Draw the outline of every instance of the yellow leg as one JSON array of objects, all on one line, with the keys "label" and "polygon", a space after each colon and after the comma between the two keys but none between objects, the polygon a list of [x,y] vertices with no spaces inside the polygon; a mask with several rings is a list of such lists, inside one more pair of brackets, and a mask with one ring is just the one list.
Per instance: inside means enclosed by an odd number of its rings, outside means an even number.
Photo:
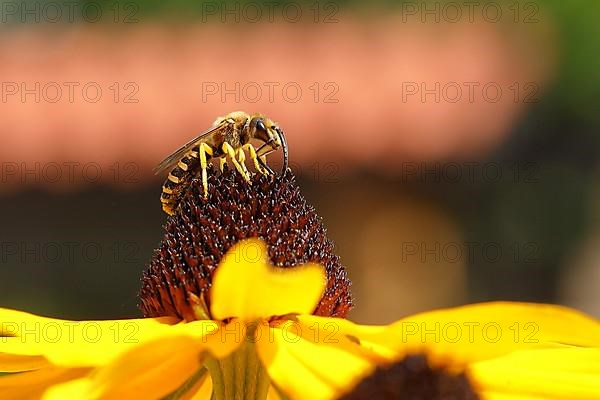
[{"label": "yellow leg", "polygon": [[244,171],[249,177],[250,175],[250,173],[247,168],[245,164],[246,157],[245,152],[243,147],[242,147],[237,150],[238,160],[240,165]]},{"label": "yellow leg", "polygon": [[251,183],[250,177],[247,171],[244,171],[244,170],[237,160],[236,157],[235,151],[232,146],[227,143],[222,144],[222,149],[225,154],[229,156],[232,162],[238,171],[244,178],[247,182]]},{"label": "yellow leg", "polygon": [[202,181],[204,192],[204,198],[207,198],[208,194],[207,179],[207,166],[208,166],[206,154],[213,156],[213,151],[211,147],[205,143],[201,143],[199,146],[199,154],[201,166],[202,174]]},{"label": "yellow leg", "polygon": [[221,173],[222,173],[226,164],[226,160],[227,161],[225,156],[223,156],[219,158],[219,166]]},{"label": "yellow leg", "polygon": [[[268,171],[264,169],[263,168],[260,163],[257,155],[256,150],[252,145],[248,143],[243,146],[242,149],[247,150],[249,154],[251,159],[253,160],[254,164],[255,167],[258,172],[264,175],[268,175]],[[266,164],[266,158],[262,159]]]}]

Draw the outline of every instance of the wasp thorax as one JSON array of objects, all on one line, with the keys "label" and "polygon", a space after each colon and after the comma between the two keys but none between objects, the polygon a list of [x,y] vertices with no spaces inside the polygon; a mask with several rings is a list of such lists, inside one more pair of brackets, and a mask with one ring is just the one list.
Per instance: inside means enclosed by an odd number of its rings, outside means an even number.
[{"label": "wasp thorax", "polygon": [[175,316],[188,320],[210,318],[210,304],[209,291],[214,273],[223,255],[238,241],[251,237],[261,237],[268,245],[270,259],[274,266],[291,267],[308,262],[315,262],[324,266],[329,280],[326,291],[315,312],[316,315],[345,317],[352,306],[349,281],[346,271],[333,251],[334,245],[326,236],[326,231],[320,218],[301,194],[290,169],[281,175],[253,175],[251,185],[239,174],[230,168],[221,173],[209,171],[208,194],[205,198],[201,181],[194,180],[174,215],[169,217],[165,226],[165,235],[143,275],[140,297],[140,307],[146,317]]}]

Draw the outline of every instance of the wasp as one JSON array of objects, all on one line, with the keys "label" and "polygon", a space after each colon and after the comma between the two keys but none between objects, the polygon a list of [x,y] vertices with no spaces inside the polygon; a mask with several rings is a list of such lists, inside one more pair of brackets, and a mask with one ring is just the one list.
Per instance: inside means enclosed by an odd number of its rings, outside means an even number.
[{"label": "wasp", "polygon": [[[251,115],[240,111],[236,111],[216,119],[211,128],[192,139],[163,160],[154,170],[156,175],[170,169],[168,176],[162,188],[161,198],[162,208],[168,215],[173,215],[181,198],[188,188],[193,178],[201,174],[205,199],[208,195],[207,172],[208,163],[211,158],[219,158],[221,172],[229,158],[237,170],[247,182],[251,184],[250,173],[245,164],[247,151],[257,171],[263,174],[274,174],[273,170],[266,164],[266,156],[281,147],[283,154],[283,171],[287,170],[288,164],[288,152],[287,143],[283,132],[275,122],[263,115],[256,113]],[[254,139],[262,143],[257,149],[249,142]]]}]

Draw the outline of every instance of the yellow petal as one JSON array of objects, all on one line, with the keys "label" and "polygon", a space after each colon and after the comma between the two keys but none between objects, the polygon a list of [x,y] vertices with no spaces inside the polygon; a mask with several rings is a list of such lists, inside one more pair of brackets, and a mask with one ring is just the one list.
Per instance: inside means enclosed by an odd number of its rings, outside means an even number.
[{"label": "yellow petal", "polygon": [[[43,357],[49,362],[55,365],[67,367],[97,366],[106,365],[125,352],[145,343],[159,338],[182,335],[198,338],[217,332],[221,326],[215,321],[196,321],[171,325],[175,320],[171,318],[154,318],[123,320],[93,321],[71,321],[47,318],[17,311],[0,309],[0,327],[2,336],[0,340],[0,366],[5,367],[4,371],[18,370],[28,363],[44,365],[39,357]],[[230,351],[226,346],[215,346],[214,351]]]},{"label": "yellow petal", "polygon": [[562,348],[556,349],[521,350],[498,358],[474,363],[468,369],[468,377],[484,394],[483,399],[500,399],[504,396],[509,399],[513,396],[529,396],[533,398],[575,400],[590,400],[599,398],[600,388],[600,350],[595,348]]},{"label": "yellow petal", "polygon": [[281,396],[279,394],[275,388],[271,385],[268,390],[267,396],[267,400],[282,400]]},{"label": "yellow petal", "polygon": [[180,398],[180,400],[209,400],[212,398],[213,390],[212,382],[209,374],[206,374],[203,379],[199,381],[197,385],[195,385],[190,391],[191,396],[189,398],[187,394]]},{"label": "yellow petal", "polygon": [[548,348],[558,348],[566,346],[600,347],[600,322],[575,310],[560,306],[526,303],[495,302],[472,305],[428,312],[408,317],[388,326],[362,326],[343,320],[304,315],[300,315],[296,318],[305,325],[322,328],[335,323],[335,336],[330,337],[335,340],[341,335],[357,338],[363,347],[389,360],[397,359],[409,354],[426,353],[432,363],[461,368],[468,363],[497,357],[521,349]]},{"label": "yellow petal", "polygon": [[399,338],[396,332],[392,331],[390,326],[378,326],[360,325],[345,319],[307,315],[298,315],[294,318],[304,327],[303,331],[306,339],[319,342],[324,345],[343,346],[356,354],[360,353],[373,361],[383,362],[400,358],[403,355],[418,351],[417,346],[408,346],[398,349]]},{"label": "yellow petal", "polygon": [[90,368],[67,369],[53,366],[34,371],[12,374],[0,377],[0,399],[20,400],[31,399],[39,399],[47,388],[53,385],[70,380],[79,378],[90,372]]},{"label": "yellow petal", "polygon": [[421,348],[431,357],[438,358],[442,362],[446,362],[449,354],[456,365],[462,365],[475,361],[497,357],[519,349],[549,348],[567,345],[588,347],[600,345],[600,325],[598,321],[578,311],[560,306],[526,303],[493,302],[435,311],[420,314],[401,320],[390,327],[391,332],[397,335],[395,348],[406,346]]},{"label": "yellow petal", "polygon": [[326,285],[326,276],[322,267],[316,264],[308,264],[291,268],[274,268],[269,265],[267,247],[263,241],[256,239],[249,239],[240,242],[231,248],[223,258],[215,273],[211,295],[211,309],[213,317],[220,320],[236,317],[246,321],[251,321],[261,318],[294,313],[311,313],[317,305],[322,295]]},{"label": "yellow petal", "polygon": [[[0,353],[0,371],[5,372],[15,372],[28,371],[42,368],[51,365],[44,357],[40,356],[26,356],[10,354]],[[0,338],[0,342],[5,339]]]},{"label": "yellow petal", "polygon": [[374,366],[362,358],[351,353],[335,347],[321,345],[302,338],[298,331],[298,324],[287,323],[275,328],[261,329],[260,335],[257,329],[257,351],[274,384],[292,399],[333,399],[351,388],[357,380],[371,372]]},{"label": "yellow petal", "polygon": [[[69,398],[115,400],[127,398],[167,398],[177,392],[176,398],[200,398],[210,390],[207,385],[199,384],[194,378],[201,369],[204,355],[209,353],[218,358],[226,357],[240,345],[241,341],[230,335],[235,329],[228,326],[214,330],[206,330],[208,321],[196,321],[185,324],[171,326],[173,332],[156,339],[147,341],[122,353],[109,364],[97,368],[86,377],[53,387],[45,395],[44,400],[57,400]],[[238,321],[232,321],[232,325]]]},{"label": "yellow petal", "polygon": [[[364,343],[366,342],[361,343],[358,338],[365,339],[372,336],[378,337],[386,332],[387,326],[362,326],[345,319],[329,317],[322,317],[311,315],[295,315],[292,320],[271,321],[269,326],[276,327],[283,325],[297,324],[294,328],[297,334],[304,339],[318,344],[321,346],[329,346],[341,349],[367,360],[372,363],[382,363],[387,361],[391,357],[383,357]],[[390,352],[391,355],[395,355],[395,352]]]},{"label": "yellow petal", "polygon": [[47,392],[43,400],[58,400],[67,398],[116,400],[126,398],[140,398],[149,399],[173,396],[178,399],[185,398],[201,399],[208,393],[212,392],[212,384],[205,382],[207,374],[200,374],[204,355],[209,353],[218,358],[226,357],[240,345],[241,341],[230,335],[235,330],[230,326],[238,321],[233,321],[229,326],[201,335],[197,335],[205,326],[201,320],[177,325],[179,332],[146,342],[122,354],[109,364],[98,368],[86,377],[54,387]]},{"label": "yellow petal", "polygon": [[46,390],[40,400],[57,400],[68,399],[89,400],[93,399],[85,394],[93,390],[92,381],[87,378],[82,378],[80,379],[71,380],[64,383],[52,386],[47,390]]},{"label": "yellow petal", "polygon": [[490,391],[484,391],[482,392],[478,392],[479,397],[483,400],[546,400],[546,398],[535,396],[526,395],[514,394],[499,393]]},{"label": "yellow petal", "polygon": [[109,365],[99,369],[85,378],[51,388],[43,400],[58,400],[70,398],[79,399],[98,399],[111,400],[137,398],[150,399],[159,399],[174,391],[184,384],[201,366],[201,357],[202,347],[200,341],[186,336],[166,338],[148,342],[124,354]]}]

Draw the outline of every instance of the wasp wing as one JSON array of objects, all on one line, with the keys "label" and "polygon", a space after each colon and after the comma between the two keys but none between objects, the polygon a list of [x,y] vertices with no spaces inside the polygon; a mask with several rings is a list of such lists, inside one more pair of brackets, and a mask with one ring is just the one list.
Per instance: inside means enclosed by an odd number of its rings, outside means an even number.
[{"label": "wasp wing", "polygon": [[182,157],[196,146],[198,146],[202,140],[222,127],[222,125],[217,125],[195,137],[167,157],[156,166],[153,171],[156,175],[174,166]]}]

